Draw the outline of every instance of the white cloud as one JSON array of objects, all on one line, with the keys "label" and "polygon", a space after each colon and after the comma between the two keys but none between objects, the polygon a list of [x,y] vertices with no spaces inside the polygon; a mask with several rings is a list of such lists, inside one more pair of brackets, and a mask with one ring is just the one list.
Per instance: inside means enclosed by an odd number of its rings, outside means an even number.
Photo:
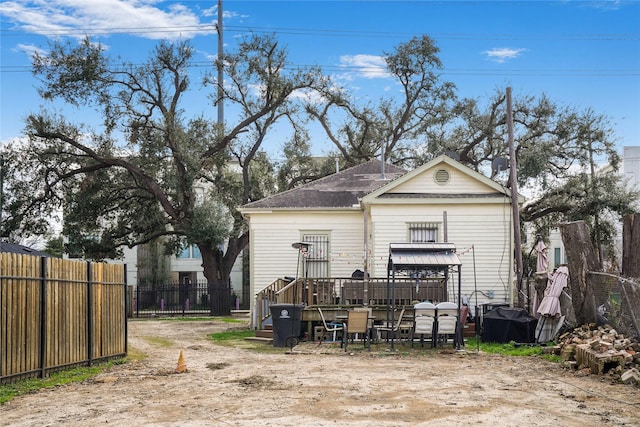
[{"label": "white cloud", "polygon": [[199,18],[193,11],[182,5],[176,4],[165,10],[155,7],[157,0],[28,0],[26,1],[6,1],[0,4],[0,13],[14,24],[14,28],[29,32],[50,36],[63,35],[81,38],[87,35],[95,34],[126,33],[149,39],[166,39],[185,38],[200,34],[215,33],[215,26],[213,22],[201,22]]},{"label": "white cloud", "polygon": [[362,77],[370,79],[377,78],[387,78],[389,75],[385,61],[382,56],[360,54],[358,55],[344,55],[340,57],[340,66],[347,70],[347,74],[356,74]]},{"label": "white cloud", "polygon": [[291,93],[290,98],[299,100],[312,105],[319,104],[326,101],[324,97],[317,92],[308,90],[297,90]]},{"label": "white cloud", "polygon": [[489,60],[500,63],[503,63],[507,60],[516,58],[527,49],[521,48],[516,49],[512,48],[492,48],[494,49],[482,52],[487,56]]},{"label": "white cloud", "polygon": [[41,55],[46,55],[47,53],[46,51],[34,45],[30,44],[22,44],[22,43],[17,45],[14,49],[16,51],[21,52],[26,54],[30,57],[32,57],[37,53]]}]

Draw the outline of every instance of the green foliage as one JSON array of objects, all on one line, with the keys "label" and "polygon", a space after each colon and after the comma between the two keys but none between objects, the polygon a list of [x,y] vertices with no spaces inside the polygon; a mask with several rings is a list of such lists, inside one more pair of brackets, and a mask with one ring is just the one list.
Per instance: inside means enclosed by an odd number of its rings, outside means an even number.
[{"label": "green foliage", "polygon": [[44,250],[48,254],[54,257],[62,258],[64,249],[64,243],[62,237],[54,237],[54,238],[47,240]]},{"label": "green foliage", "polygon": [[255,331],[251,329],[241,329],[216,333],[208,335],[208,338],[217,343],[226,342],[231,341],[244,340],[244,338],[251,337],[255,336]]},{"label": "green foliage", "polygon": [[310,118],[319,122],[336,148],[336,154],[343,158],[348,167],[368,160],[378,155],[383,147],[385,151],[385,158],[391,159],[394,163],[407,164],[416,159],[419,142],[428,141],[440,133],[450,119],[455,100],[454,85],[440,79],[438,72],[442,65],[438,55],[439,49],[430,37],[424,35],[400,44],[391,52],[383,53],[389,74],[399,86],[401,95],[394,95],[374,103],[370,102],[363,103],[360,98],[350,97],[346,90],[335,85],[329,85],[319,89],[326,102],[322,104],[308,104],[306,110]]},{"label": "green foliage", "polygon": [[[539,346],[522,344],[518,344],[514,342],[502,343],[480,342],[479,348],[483,352],[493,354],[499,354],[507,356],[535,356],[543,354],[542,348]],[[466,349],[475,349],[478,347],[478,343],[475,338],[470,338],[466,345]]]},{"label": "green foliage", "polygon": [[188,242],[195,243],[205,242],[211,246],[217,246],[223,244],[225,240],[231,234],[233,223],[233,219],[227,207],[213,199],[206,199],[201,202],[196,204],[191,212],[193,217],[188,231],[185,235]]},{"label": "green foliage", "polygon": [[[101,46],[86,39],[79,44],[56,42],[34,57],[33,72],[41,81],[40,94],[45,101],[60,100],[68,104],[94,109],[103,119],[102,127],[90,129],[56,114],[47,106],[27,118],[28,143],[11,148],[7,156],[14,166],[7,183],[12,195],[4,203],[8,214],[1,225],[13,232],[32,235],[44,234],[49,228],[49,218],[61,210],[64,218],[63,233],[68,239],[65,251],[93,260],[121,257],[121,248],[162,241],[168,251],[175,251],[185,242],[199,245],[202,254],[205,276],[213,281],[226,279],[236,258],[248,242],[246,226],[236,207],[275,192],[275,174],[271,160],[259,149],[272,128],[280,122],[295,123],[296,99],[293,94],[312,87],[323,78],[317,69],[295,69],[288,64],[287,53],[272,36],[250,36],[243,41],[235,52],[227,52],[223,59],[228,85],[207,76],[204,82],[224,91],[225,103],[233,104],[242,112],[236,123],[229,121],[224,128],[202,116],[187,115],[185,96],[191,90],[188,71],[194,51],[188,42],[160,42],[147,59],[131,63],[109,56]],[[224,241],[227,251],[222,257],[218,248]]]},{"label": "green foliage", "polygon": [[145,342],[146,341],[150,344],[157,347],[168,348],[174,345],[174,341],[161,337],[144,337]]},{"label": "green foliage", "polygon": [[169,278],[169,262],[166,250],[166,245],[162,242],[161,238],[153,240],[143,247],[137,249],[137,260],[138,284],[153,284],[166,282]]},{"label": "green foliage", "polygon": [[[132,63],[111,57],[103,47],[86,39],[79,44],[56,42],[33,58],[33,72],[43,82],[39,90],[44,101],[58,101],[95,110],[103,119],[102,126],[92,130],[56,114],[49,105],[28,117],[26,127],[29,139],[24,145],[10,147],[2,156],[12,167],[3,192],[3,234],[44,235],[50,228],[49,219],[63,211],[66,252],[97,260],[122,256],[119,248],[161,241],[171,253],[186,243],[200,246],[205,275],[214,281],[227,278],[231,267],[248,242],[247,227],[237,207],[334,172],[336,157],[341,168],[367,161],[384,150],[386,158],[400,166],[416,167],[438,154],[454,150],[462,163],[507,185],[505,174],[491,170],[491,160],[508,155],[505,93],[500,89],[484,103],[476,99],[457,99],[453,83],[442,80],[438,45],[428,36],[415,37],[383,54],[388,73],[401,90],[392,96],[375,101],[357,98],[322,74],[318,67],[296,68],[288,61],[288,52],[273,35],[248,35],[236,50],[216,59],[225,72],[224,84],[212,73],[203,79],[214,105],[223,101],[241,114],[222,127],[201,115],[190,115],[184,98],[191,89],[188,71],[194,52],[188,42],[160,42],[147,59]],[[620,183],[607,177],[597,177],[593,170],[595,159],[617,166],[613,131],[606,118],[590,110],[580,111],[559,105],[542,96],[516,96],[513,103],[514,131],[520,188],[543,190],[541,196],[523,211],[525,221],[544,221],[547,227],[565,218],[590,219],[598,242],[607,242],[612,229],[608,216],[629,211],[629,194],[620,190]],[[307,121],[319,122],[334,147],[323,161],[311,157]],[[276,129],[281,140],[289,142],[284,149],[285,161],[278,165],[264,153],[263,144]],[[226,242],[224,255],[218,250],[220,242]]]},{"label": "green foliage", "polygon": [[37,391],[42,389],[55,387],[70,383],[80,382],[93,377],[108,368],[114,365],[124,363],[125,359],[121,359],[89,367],[79,367],[60,371],[52,373],[49,377],[43,378],[34,378],[21,380],[0,386],[0,404],[4,404],[17,396]]}]

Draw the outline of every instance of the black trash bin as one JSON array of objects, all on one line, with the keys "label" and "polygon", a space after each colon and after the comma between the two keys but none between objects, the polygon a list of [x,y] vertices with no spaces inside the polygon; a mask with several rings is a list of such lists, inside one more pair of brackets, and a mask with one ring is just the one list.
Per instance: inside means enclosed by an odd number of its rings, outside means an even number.
[{"label": "black trash bin", "polygon": [[270,306],[273,324],[273,343],[274,347],[284,347],[297,345],[301,327],[301,314],[304,304],[274,304]]}]

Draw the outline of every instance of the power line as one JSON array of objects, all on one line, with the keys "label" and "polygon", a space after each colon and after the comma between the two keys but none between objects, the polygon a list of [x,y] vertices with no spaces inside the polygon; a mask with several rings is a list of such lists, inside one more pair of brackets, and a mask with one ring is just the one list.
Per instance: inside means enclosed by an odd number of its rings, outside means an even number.
[{"label": "power line", "polygon": [[[602,41],[640,40],[640,33],[619,33],[549,34],[536,33],[526,34],[500,33],[429,33],[429,36],[437,40],[508,40],[541,41],[545,40]],[[535,70],[513,69],[471,69],[445,68],[434,72],[444,75],[509,76],[580,76],[584,77],[607,76],[631,77],[640,75],[640,70],[634,69],[557,69]],[[412,33],[373,31],[272,27],[256,27],[225,25],[225,32],[248,33],[270,33],[292,35],[303,35],[315,37],[380,38],[407,38],[416,35]],[[95,35],[118,34],[209,33],[217,32],[217,23],[193,25],[146,27],[117,27],[101,30],[85,28],[52,30],[48,33],[28,34],[34,36],[79,36],[88,33]],[[317,65],[327,72],[364,72],[375,69],[370,67],[331,65]],[[31,66],[0,66],[0,73],[24,73],[31,72]],[[26,36],[22,30],[0,30],[0,36],[5,37]],[[213,68],[213,62],[192,62],[189,68]],[[312,65],[293,65],[286,68],[309,67]]]},{"label": "power line", "polygon": [[[424,32],[434,39],[451,40],[532,40],[536,41],[553,40],[557,41],[568,40],[603,41],[640,40],[640,33],[528,33],[524,34],[506,33],[438,33]],[[175,33],[216,33],[217,23],[195,25],[146,27],[116,27],[99,29],[95,28],[72,28],[50,29],[45,31],[31,32],[26,35],[50,37],[90,35],[123,34],[152,34]],[[291,28],[283,27],[255,27],[232,25],[225,25],[225,32],[246,33],[270,33],[294,35],[305,35],[315,37],[338,37],[395,38],[405,38],[413,36],[417,33],[401,32],[369,31],[334,29]],[[1,37],[12,37],[25,36],[25,30],[2,29],[0,33]]]},{"label": "power line", "polygon": [[[446,68],[434,69],[434,73],[444,75],[463,75],[486,76],[556,76],[579,77],[615,76],[626,77],[640,76],[640,69],[532,69],[528,70],[524,69],[510,69]],[[308,68],[318,66],[325,72],[358,73],[377,71],[377,67],[348,65],[342,66],[338,65],[298,64],[283,67],[291,71],[300,68]],[[6,74],[11,73],[30,73],[32,70],[30,65],[18,66],[6,65],[8,66],[0,66],[0,73]],[[211,69],[215,69],[213,62],[203,61],[195,61],[190,64],[188,68],[196,69],[198,68]],[[133,66],[142,66],[142,64],[136,64]],[[114,72],[118,70],[113,69]]]}]

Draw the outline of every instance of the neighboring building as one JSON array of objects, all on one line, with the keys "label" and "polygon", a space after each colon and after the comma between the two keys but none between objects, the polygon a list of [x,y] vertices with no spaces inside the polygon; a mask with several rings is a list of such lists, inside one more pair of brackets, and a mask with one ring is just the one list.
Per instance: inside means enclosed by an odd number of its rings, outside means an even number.
[{"label": "neighboring building", "polygon": [[[629,189],[634,189],[640,192],[640,146],[624,147],[620,172],[622,176],[626,179]],[[567,260],[559,228],[554,228],[549,232],[548,251],[549,267],[551,271],[560,264],[566,264]],[[622,251],[622,224],[620,223],[618,227],[618,236],[616,239],[616,246],[615,251],[619,259],[621,259]],[[640,199],[635,201],[637,209],[640,209]],[[607,166],[602,169],[607,170],[611,166]]]},{"label": "neighboring building", "polygon": [[[505,302],[513,302],[513,229],[510,191],[498,183],[446,156],[440,156],[411,172],[374,160],[342,171],[302,186],[243,206],[240,210],[247,219],[250,229],[250,293],[254,296],[277,278],[304,274],[308,277],[350,277],[355,270],[361,270],[373,277],[386,278],[390,243],[415,242],[453,242],[462,261],[462,296],[474,304]],[[306,261],[307,271],[298,273],[298,251],[291,246],[296,241],[313,242]]]},{"label": "neighboring building", "polygon": [[[623,150],[622,166],[621,171],[623,176],[628,180],[628,184],[630,188],[640,191],[640,146],[631,146],[629,147],[624,147]],[[640,209],[640,198],[636,202],[637,209]]]}]

